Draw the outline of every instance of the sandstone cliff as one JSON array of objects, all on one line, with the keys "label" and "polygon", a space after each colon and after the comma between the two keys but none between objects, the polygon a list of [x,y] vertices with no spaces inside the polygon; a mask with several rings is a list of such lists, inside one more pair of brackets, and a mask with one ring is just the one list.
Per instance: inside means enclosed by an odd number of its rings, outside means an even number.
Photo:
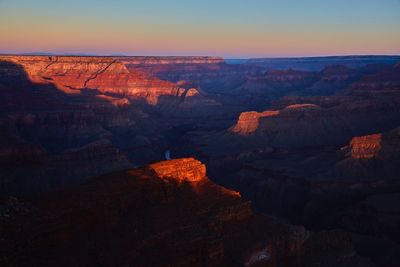
[{"label": "sandstone cliff", "polygon": [[206,169],[205,165],[198,161],[191,158],[187,159],[175,159],[163,162],[155,163],[149,165],[149,168],[155,172],[159,177],[164,178],[169,178],[167,177],[173,178],[180,182],[186,181],[193,182],[198,182],[205,178],[206,174]]},{"label": "sandstone cliff", "polygon": [[379,177],[382,179],[397,179],[398,177],[400,158],[400,128],[398,127],[388,132],[362,136],[353,137],[348,146],[341,147],[341,153],[343,153],[344,157],[336,166],[337,170],[343,175],[353,177],[366,177],[372,179]]},{"label": "sandstone cliff", "polygon": [[[145,100],[148,104],[157,105],[159,98],[165,96],[180,99],[186,97],[198,96],[199,92],[194,88],[182,88],[178,84],[164,80],[162,80],[140,68],[133,70],[127,68],[127,65],[141,66],[161,64],[209,64],[222,61],[221,59],[201,57],[195,58],[188,57],[182,58],[134,58],[93,57],[39,56],[1,56],[0,60],[14,63],[23,67],[28,77],[32,82],[42,84],[53,84],[61,91],[68,94],[78,94],[89,91],[98,92],[102,94],[108,94],[121,97],[126,97],[138,100]],[[8,72],[13,73],[12,68]]]},{"label": "sandstone cliff", "polygon": [[357,137],[352,138],[352,139],[350,143],[351,153],[351,157],[354,159],[369,159],[375,157],[381,149],[381,146],[382,134],[372,134],[374,135],[370,135]]}]

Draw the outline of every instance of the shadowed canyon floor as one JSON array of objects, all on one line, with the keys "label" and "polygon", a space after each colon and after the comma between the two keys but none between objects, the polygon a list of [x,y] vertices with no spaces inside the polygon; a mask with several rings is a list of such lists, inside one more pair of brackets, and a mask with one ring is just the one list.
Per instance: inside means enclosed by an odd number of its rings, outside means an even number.
[{"label": "shadowed canyon floor", "polygon": [[217,57],[86,57],[64,56],[6,56],[0,56],[0,220],[1,225],[0,262],[12,266],[69,266],[78,262],[83,266],[400,266],[400,130],[400,57],[329,57],[325,58],[225,60]]}]

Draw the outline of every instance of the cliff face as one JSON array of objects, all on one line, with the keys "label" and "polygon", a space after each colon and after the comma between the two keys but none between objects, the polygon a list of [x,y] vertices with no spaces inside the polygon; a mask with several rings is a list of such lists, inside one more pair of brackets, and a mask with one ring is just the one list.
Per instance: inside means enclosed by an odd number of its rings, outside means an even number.
[{"label": "cliff face", "polygon": [[355,178],[358,177],[367,177],[371,179],[375,177],[381,176],[386,179],[397,178],[399,170],[400,156],[400,129],[398,127],[388,132],[362,136],[357,136],[351,139],[349,145],[342,147],[340,152],[343,154],[343,158],[336,166],[337,170],[340,172]]},{"label": "cliff face", "polygon": [[271,117],[279,115],[279,111],[266,111],[262,112],[248,111],[250,112],[245,112],[241,113],[237,122],[230,130],[235,133],[242,135],[249,135],[253,133],[257,130],[259,126],[260,118],[269,117]]},{"label": "cliff face", "polygon": [[[197,57],[172,57],[168,58],[148,57],[116,57],[0,56],[0,124],[2,131],[0,135],[0,161],[2,182],[0,186],[0,195],[37,193],[61,185],[78,183],[89,177],[102,174],[108,171],[118,170],[162,159],[163,151],[167,145],[165,134],[172,126],[165,121],[160,121],[159,114],[151,116],[147,113],[165,106],[167,111],[175,111],[179,114],[181,109],[190,110],[194,105],[203,108],[207,101],[191,83],[183,81],[171,82],[157,78],[147,67],[162,66],[171,67],[190,64],[194,66],[198,65],[219,64],[222,60],[217,58]],[[145,145],[142,137],[147,135]],[[41,155],[36,159],[32,159],[36,154]],[[189,97],[195,100],[188,101]]]},{"label": "cliff face", "polygon": [[400,128],[398,127],[388,132],[362,136],[357,136],[351,139],[350,144],[342,148],[342,150],[347,152],[348,157],[354,160],[382,160],[386,159],[397,160],[400,154]]},{"label": "cliff face", "polygon": [[273,118],[275,117],[279,118],[282,113],[283,117],[285,113],[289,115],[290,112],[297,112],[301,111],[305,112],[309,109],[313,110],[314,109],[319,109],[318,105],[312,104],[294,104],[288,106],[283,110],[269,110],[262,112],[257,112],[253,111],[247,112],[243,112],[241,113],[237,122],[234,126],[230,128],[230,131],[236,133],[240,135],[246,136],[250,135],[254,133],[259,129],[260,125],[260,120],[267,121],[269,117]]},{"label": "cliff face", "polygon": [[[128,70],[127,65],[142,66],[161,64],[167,65],[174,64],[208,64],[221,61],[219,58],[189,58],[124,58],[102,57],[65,57],[61,56],[39,57],[13,56],[1,56],[0,60],[12,62],[23,67],[28,77],[32,82],[42,84],[53,84],[61,91],[68,94],[77,94],[88,91],[95,91],[102,94],[106,94],[140,100],[144,100],[149,104],[156,105],[160,97],[166,96],[180,99],[187,97],[197,96],[200,93],[194,88],[182,88],[177,84],[172,82],[161,80],[142,69],[138,68]],[[11,68],[8,72],[12,73]]]},{"label": "cliff face", "polygon": [[351,157],[354,159],[369,159],[375,157],[381,149],[381,144],[382,134],[372,134],[374,135],[370,135],[357,137],[352,138],[351,142],[350,143],[351,153]]},{"label": "cliff face", "polygon": [[206,169],[205,165],[198,161],[192,158],[187,159],[175,159],[163,162],[155,163],[149,165],[149,168],[155,172],[159,177],[164,178],[172,177],[178,181],[183,182],[183,181],[196,182],[201,181],[206,175]]}]

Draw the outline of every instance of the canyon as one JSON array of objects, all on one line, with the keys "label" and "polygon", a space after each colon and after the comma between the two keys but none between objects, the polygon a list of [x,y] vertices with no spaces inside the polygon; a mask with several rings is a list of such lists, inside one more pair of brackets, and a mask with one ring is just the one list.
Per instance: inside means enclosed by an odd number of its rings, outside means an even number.
[{"label": "canyon", "polygon": [[400,262],[399,204],[400,184],[400,57],[344,57],[229,60],[217,57],[121,57],[0,55],[0,236],[0,264],[6,266],[67,266],[80,261],[80,266],[288,266],[398,266]]},{"label": "canyon", "polygon": [[[330,259],[330,267],[340,262],[346,266],[364,266],[372,264],[366,259],[354,253],[352,242],[346,234],[341,231],[312,233],[301,227],[274,222],[252,212],[249,202],[242,199],[239,193],[216,185],[207,178],[204,164],[194,159],[187,158],[155,163],[145,167],[110,174],[92,179],[76,188],[56,191],[36,199],[30,205],[11,199],[8,203],[7,213],[3,212],[0,231],[2,238],[2,251],[7,253],[1,259],[2,265],[33,266],[86,266],[90,265],[147,266],[302,266],[310,261],[314,267],[321,262],[320,255]],[[325,242],[325,247],[318,247],[321,242]]]}]

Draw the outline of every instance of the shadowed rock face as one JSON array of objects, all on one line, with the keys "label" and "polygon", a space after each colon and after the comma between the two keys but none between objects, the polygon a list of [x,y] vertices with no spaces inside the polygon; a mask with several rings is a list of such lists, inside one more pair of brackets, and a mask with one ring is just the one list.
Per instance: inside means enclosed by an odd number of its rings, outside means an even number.
[{"label": "shadowed rock face", "polygon": [[[308,262],[313,266],[322,262],[321,255],[331,258],[332,266],[339,261],[343,262],[343,266],[356,266],[351,264],[370,264],[364,259],[355,255],[348,256],[353,250],[349,237],[342,233],[311,233],[299,227],[275,223],[251,211],[250,203],[244,200],[235,192],[214,184],[206,176],[204,164],[194,159],[177,159],[156,163],[140,169],[133,169],[92,179],[83,185],[65,190],[60,190],[35,199],[30,203],[20,202],[16,199],[9,199],[0,210],[0,233],[2,237],[0,244],[0,263],[5,266],[187,266],[302,266]],[[177,175],[174,170],[178,164],[182,166]],[[319,242],[326,245],[319,247]]]},{"label": "shadowed rock face", "polygon": [[252,135],[259,140],[259,145],[270,145],[280,147],[299,147],[329,145],[339,145],[344,143],[357,133],[367,133],[371,132],[375,129],[386,130],[397,126],[400,122],[400,98],[397,96],[391,99],[381,99],[377,98],[363,99],[353,99],[350,97],[343,103],[336,104],[335,106],[326,107],[311,103],[292,104],[281,110],[270,110],[259,113],[257,112],[245,112],[240,115],[238,121],[230,130],[230,132],[244,136],[248,136]]}]

